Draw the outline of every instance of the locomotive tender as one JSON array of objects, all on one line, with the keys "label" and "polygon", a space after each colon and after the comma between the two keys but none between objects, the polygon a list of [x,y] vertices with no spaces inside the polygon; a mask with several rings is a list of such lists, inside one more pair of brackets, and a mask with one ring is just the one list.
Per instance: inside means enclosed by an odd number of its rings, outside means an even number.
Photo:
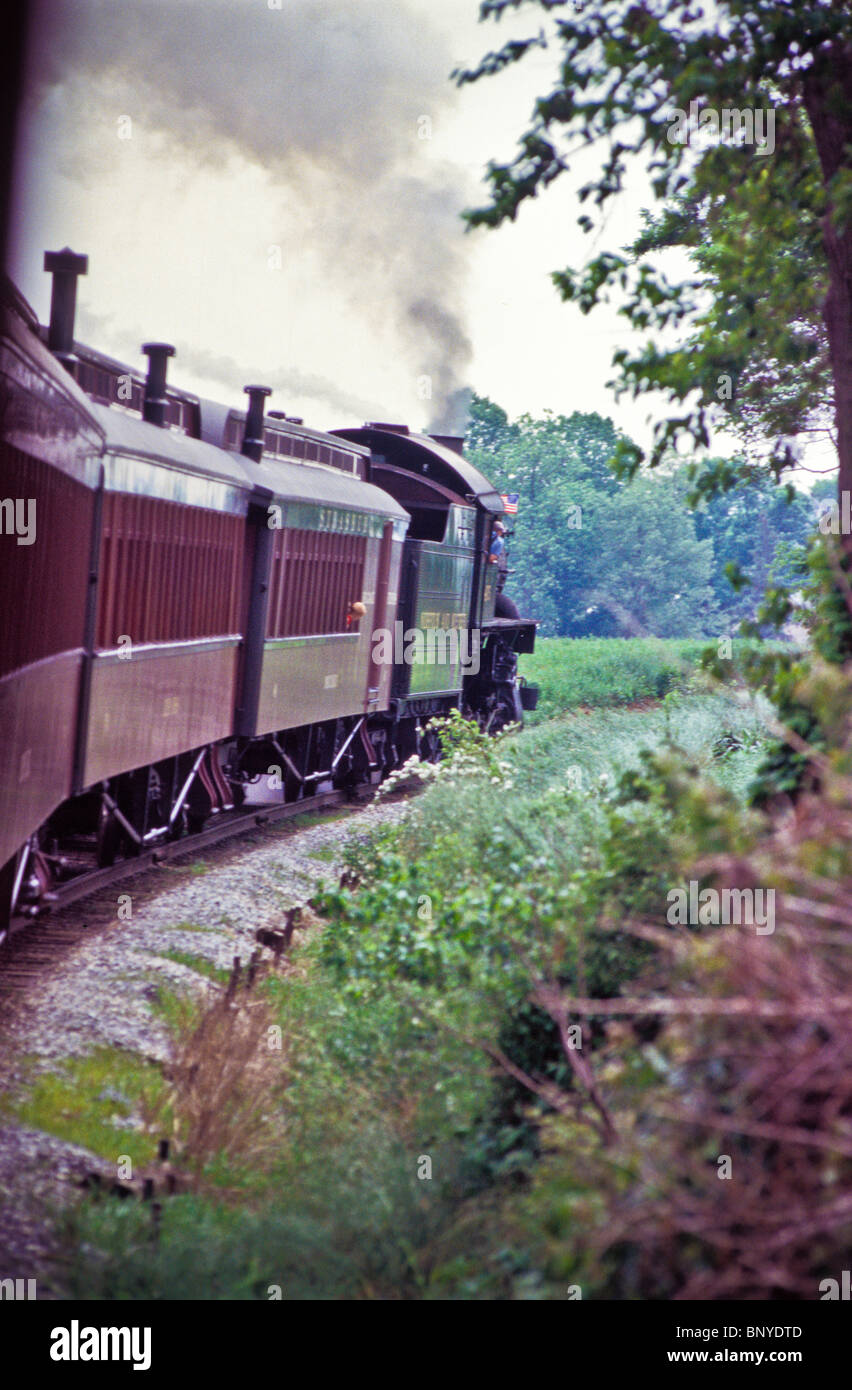
[{"label": "locomotive tender", "polygon": [[[294,801],[324,789],[377,781],[413,754],[438,755],[427,720],[457,707],[491,730],[521,717],[516,654],[534,649],[535,622],[495,614],[495,567],[488,564],[493,522],[503,516],[502,498],[461,456],[461,440],[417,435],[393,424],[322,433],[264,405],[269,388],[249,385],[246,414],[175,389],[166,381],[170,345],[146,343],[147,377],[73,340],[76,286],[88,260],[67,250],[44,256],[54,277],[49,329],[44,330],[12,284],[4,282],[0,337],[0,407],[2,411],[0,677],[0,934],[15,912],[35,915],[60,880],[200,829],[211,816],[244,804]],[[436,644],[422,661],[382,660],[376,634],[405,630],[465,629],[476,641],[477,660],[464,669],[457,646]]]}]

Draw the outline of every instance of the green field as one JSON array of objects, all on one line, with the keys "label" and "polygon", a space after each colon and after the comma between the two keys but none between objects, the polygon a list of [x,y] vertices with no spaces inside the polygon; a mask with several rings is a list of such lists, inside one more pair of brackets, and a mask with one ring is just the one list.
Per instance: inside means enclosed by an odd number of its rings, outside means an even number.
[{"label": "green field", "polygon": [[520,657],[519,672],[526,680],[540,687],[539,704],[528,722],[535,723],[568,709],[583,705],[591,707],[622,705],[649,698],[659,699],[673,689],[684,687],[699,666],[702,653],[712,644],[705,641],[684,640],[583,638],[579,639],[538,638],[535,653]]}]

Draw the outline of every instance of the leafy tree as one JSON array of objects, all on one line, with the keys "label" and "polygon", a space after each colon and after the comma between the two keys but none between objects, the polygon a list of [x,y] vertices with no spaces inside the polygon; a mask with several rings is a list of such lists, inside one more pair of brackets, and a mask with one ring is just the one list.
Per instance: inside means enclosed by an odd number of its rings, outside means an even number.
[{"label": "leafy tree", "polygon": [[834,498],[837,490],[835,481],[833,475],[829,475],[820,478],[813,484],[810,495],[814,502],[818,503],[825,499]]},{"label": "leafy tree", "polygon": [[[717,609],[712,590],[713,542],[698,539],[679,484],[673,476],[638,478],[628,486],[614,477],[607,463],[620,438],[612,422],[594,413],[576,412],[569,417],[550,414],[536,420],[525,414],[513,425],[502,425],[502,442],[489,449],[469,450],[469,458],[489,475],[501,490],[520,494],[520,510],[511,541],[509,590],[524,610],[542,620],[546,632],[557,635],[618,635],[701,636],[718,631]],[[496,406],[480,397],[480,417],[494,420],[506,416]]]},{"label": "leafy tree", "polygon": [[601,519],[599,532],[595,539],[602,552],[597,563],[600,574],[591,596],[593,603],[619,618],[619,635],[653,635],[661,637],[713,636],[719,632],[719,617],[712,585],[714,560],[712,540],[698,538],[675,478],[640,476],[610,500]]},{"label": "leafy tree", "polygon": [[[599,173],[579,190],[579,200],[597,210],[578,219],[586,231],[594,230],[609,199],[621,189],[629,157],[642,154],[648,158],[654,196],[666,205],[666,216],[651,226],[636,253],[680,243],[694,246],[699,275],[672,285],[662,271],[628,254],[601,251],[583,270],[567,269],[553,275],[560,292],[587,311],[617,287],[629,297],[624,311],[634,326],[661,330],[692,325],[690,346],[667,351],[651,346],[635,360],[617,353],[623,389],[661,389],[685,411],[658,423],[650,462],[657,463],[681,437],[704,448],[725,404],[715,393],[720,375],[730,375],[740,391],[739,420],[788,429],[805,424],[813,394],[830,369],[840,468],[837,487],[852,490],[852,44],[847,0],[718,0],[711,13],[680,0],[482,0],[481,16],[499,19],[507,10],[530,6],[546,12],[560,55],[559,77],[551,93],[539,99],[514,161],[488,165],[491,205],[468,214],[470,223],[497,226],[569,169],[573,150],[600,141],[605,151]],[[679,138],[674,114],[707,110],[765,114],[774,120],[773,147],[723,141],[699,149]],[[456,73],[461,84],[498,72],[549,40],[543,31],[489,53],[475,69]],[[643,458],[637,446],[621,440],[617,454],[622,468],[635,472]],[[785,440],[777,439],[771,462],[777,475],[794,460]],[[730,472],[705,477],[704,489],[710,493],[730,481]],[[815,309],[824,289],[822,330],[815,331]],[[805,373],[807,380],[790,390],[791,372]],[[821,272],[808,281],[807,268],[818,263]]]},{"label": "leafy tree", "polygon": [[500,469],[500,478],[506,485],[502,490],[520,492],[528,503],[534,501],[547,480],[559,478],[587,481],[609,493],[619,490],[620,483],[611,473],[608,462],[618,441],[618,434],[612,422],[596,413],[584,414],[576,411],[569,417],[546,412],[544,416],[537,419],[525,414],[513,425],[508,427],[495,459]]},{"label": "leafy tree", "polygon": [[[694,296],[694,311],[684,318],[685,341],[678,349],[666,351],[649,342],[635,353],[621,348],[613,358],[622,371],[621,390],[627,385],[636,396],[649,376],[674,399],[683,400],[694,392],[711,420],[738,434],[750,459],[780,473],[793,456],[788,440],[795,434],[826,432],[833,392],[826,335],[820,310],[826,279],[819,215],[821,188],[815,156],[800,120],[786,138],[796,138],[802,167],[765,159],[760,176],[727,188],[725,165],[730,163],[730,150],[719,146],[696,171],[690,190],[674,199],[656,219],[646,213],[646,227],[629,249],[629,265],[650,277],[655,274],[650,257],[675,247],[688,251],[697,275],[684,291]],[[636,328],[667,325],[672,301],[664,296],[654,319],[647,304],[650,279],[645,279],[623,311]],[[707,492],[729,472],[721,459],[705,464],[701,488]],[[756,472],[742,461],[743,476],[749,482]],[[775,441],[774,452],[766,449],[766,440]],[[770,220],[775,234],[765,235]]]},{"label": "leafy tree", "polygon": [[517,426],[510,425],[507,412],[488,398],[474,393],[470,402],[468,422],[465,444],[467,453],[493,453],[517,436]]},{"label": "leafy tree", "polygon": [[[814,532],[816,521],[816,504],[813,495],[794,490],[791,498],[786,487],[778,487],[766,478],[754,477],[737,488],[708,497],[694,512],[696,534],[702,539],[708,538],[713,542],[714,562],[711,584],[717,602],[729,624],[756,619],[763,593],[770,581],[777,584],[794,582],[799,578],[795,566]],[[747,576],[749,583],[740,585],[740,576]]]}]

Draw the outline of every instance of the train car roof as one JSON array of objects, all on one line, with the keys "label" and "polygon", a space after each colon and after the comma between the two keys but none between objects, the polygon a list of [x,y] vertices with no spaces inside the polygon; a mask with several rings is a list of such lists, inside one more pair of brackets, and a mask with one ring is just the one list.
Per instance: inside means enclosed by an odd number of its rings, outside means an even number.
[{"label": "train car roof", "polygon": [[143,459],[185,472],[220,480],[250,493],[256,488],[265,489],[276,502],[298,501],[380,514],[392,519],[408,520],[408,514],[389,494],[355,476],[327,466],[309,463],[291,463],[265,455],[261,463],[187,435],[180,431],[162,428],[116,408],[90,403],[90,409],[106,435],[106,452]]},{"label": "train car roof", "polygon": [[246,458],[241,460],[257,485],[268,489],[277,500],[284,501],[316,502],[345,509],[379,514],[391,519],[409,522],[409,514],[391,495],[376,485],[365,482],[356,476],[327,465],[284,461],[265,455],[259,465]]},{"label": "train car roof", "polygon": [[21,292],[8,275],[4,272],[0,281],[0,290],[4,307],[12,309],[17,316],[22,319],[28,329],[36,335],[40,334],[37,316],[29,303]]},{"label": "train car roof", "polygon": [[16,388],[11,390],[3,425],[8,443],[76,477],[88,486],[95,486],[97,479],[96,459],[103,447],[103,430],[90,401],[71,375],[40,340],[36,318],[30,306],[8,277],[0,277],[0,300],[2,304],[2,325],[0,331],[4,344],[2,373]]},{"label": "train car roof", "polygon": [[238,458],[180,431],[163,428],[140,419],[138,415],[91,402],[90,408],[105,432],[107,452],[141,458],[189,473],[198,474],[224,481],[247,491],[251,491],[252,481]]},{"label": "train car roof", "polygon": [[[244,426],[246,418],[246,412],[205,397],[197,397],[201,408],[201,438],[224,448],[228,421]],[[318,430],[306,425],[302,422],[267,410],[264,417],[264,433],[286,437],[311,439],[321,444],[332,445],[337,443],[337,433]],[[370,452],[366,446],[360,446],[351,441],[355,452],[365,456]]]},{"label": "train car roof", "polygon": [[231,407],[207,398],[199,397],[201,438],[207,443],[222,448],[225,435],[226,422],[231,411]]},{"label": "train car roof", "polygon": [[427,474],[435,482],[466,500],[473,501],[489,513],[502,515],[504,511],[502,498],[489,481],[457,452],[427,435],[411,433],[406,427],[385,428],[367,425],[361,428],[337,430],[331,432],[354,443],[364,444],[374,453],[414,474]]}]

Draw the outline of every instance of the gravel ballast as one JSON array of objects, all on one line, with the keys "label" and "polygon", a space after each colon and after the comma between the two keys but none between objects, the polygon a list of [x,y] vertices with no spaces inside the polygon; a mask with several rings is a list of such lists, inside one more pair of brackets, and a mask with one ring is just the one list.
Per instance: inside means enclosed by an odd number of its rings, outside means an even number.
[{"label": "gravel ballast", "polygon": [[[150,1008],[159,986],[206,988],[199,973],[163,954],[176,950],[204,958],[227,970],[237,955],[246,963],[257,945],[255,934],[260,927],[281,927],[287,909],[306,903],[319,880],[336,881],[343,867],[342,848],[352,836],[402,818],[407,808],[402,802],[380,802],[309,826],[280,825],[222,845],[118,883],[107,892],[73,905],[55,919],[86,923],[79,941],[48,964],[4,1013],[0,1034],[0,1061],[4,1078],[1,1096],[14,1097],[26,1083],[20,1060],[26,1056],[28,1072],[55,1069],[65,1058],[86,1056],[100,1047],[123,1048],[160,1063],[168,1057],[169,1041],[164,1025]],[[0,1278],[37,1278],[39,1298],[53,1293],[43,1276],[45,1261],[51,1254],[49,1210],[68,1202],[84,1173],[99,1161],[86,1150],[17,1123],[7,1112],[0,1114]]]}]

